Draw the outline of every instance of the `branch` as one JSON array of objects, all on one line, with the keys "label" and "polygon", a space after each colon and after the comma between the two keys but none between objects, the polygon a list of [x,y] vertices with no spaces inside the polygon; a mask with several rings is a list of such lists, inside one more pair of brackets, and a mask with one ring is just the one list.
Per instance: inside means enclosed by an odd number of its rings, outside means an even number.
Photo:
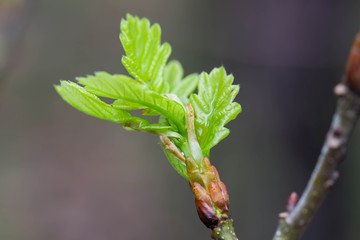
[{"label": "branch", "polygon": [[216,228],[213,229],[213,232],[211,237],[215,240],[238,240],[238,239],[235,234],[233,223],[233,221],[230,217],[228,220],[222,221],[218,224]]},{"label": "branch", "polygon": [[[339,97],[336,110],[333,116],[331,126],[328,132],[320,155],[317,163],[305,190],[298,203],[292,201],[294,193],[290,198],[288,203],[288,211],[279,215],[280,221],[273,240],[293,240],[298,239],[325,198],[340,175],[336,169],[338,164],[345,158],[347,151],[347,146],[359,116],[360,110],[360,36],[359,33],[351,50],[345,75],[342,83],[338,84],[334,90],[335,94]],[[291,203],[296,206],[289,206]]]}]

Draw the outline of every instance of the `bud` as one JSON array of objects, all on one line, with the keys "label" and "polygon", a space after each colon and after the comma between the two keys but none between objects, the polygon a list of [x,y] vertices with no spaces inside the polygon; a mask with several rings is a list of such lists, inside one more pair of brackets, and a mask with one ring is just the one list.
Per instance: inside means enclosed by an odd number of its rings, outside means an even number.
[{"label": "bud", "polygon": [[194,183],[192,187],[192,190],[195,196],[195,202],[197,210],[199,217],[204,224],[209,228],[213,229],[217,224],[219,222],[219,218],[217,216],[216,211],[212,205],[211,199],[210,198],[207,192],[200,184],[196,183]]},{"label": "bud", "polygon": [[356,36],[353,44],[350,51],[346,68],[346,72],[344,81],[350,88],[352,90],[355,92],[360,94],[360,34],[359,32]]},{"label": "bud", "polygon": [[208,227],[212,229],[217,225],[220,221],[228,219],[229,205],[229,198],[227,190],[225,184],[220,180],[219,175],[215,167],[211,165],[211,164],[208,158],[204,157],[198,167],[197,163],[190,157],[186,157],[186,167],[189,178],[190,185],[191,189],[195,196],[195,202],[198,214],[202,222]]},{"label": "bud", "polygon": [[224,199],[228,209],[229,207],[229,197],[226,186],[225,185],[220,179],[217,169],[216,170],[215,166],[212,166],[216,181],[220,188]]},{"label": "bud", "polygon": [[222,193],[223,191],[224,198],[227,205],[229,208],[229,195],[226,187],[224,183],[222,182],[220,182]]},{"label": "bud", "polygon": [[217,170],[215,167],[216,166],[212,166],[213,171],[215,175],[215,178],[217,182],[221,182],[218,171]]},{"label": "bud", "polygon": [[226,198],[224,193],[222,190],[215,182],[211,182],[209,186],[209,191],[211,199],[215,206],[220,210],[222,214],[227,214],[229,210],[229,203]]},{"label": "bud", "polygon": [[207,190],[209,185],[211,181],[216,181],[216,174],[213,169],[213,167],[208,159],[209,158],[204,157],[201,162],[199,167],[196,163],[191,157],[187,157],[185,162],[190,184],[192,184],[195,182],[197,182]]},{"label": "bud", "polygon": [[206,190],[209,186],[210,182],[216,181],[216,175],[213,170],[213,167],[210,162],[208,158],[204,157],[201,162],[200,169],[201,174],[205,184],[205,186]]},{"label": "bud", "polygon": [[203,202],[207,204],[208,205],[212,205],[210,197],[205,189],[198,183],[194,183],[192,186],[192,192],[194,193],[195,197],[195,199]]},{"label": "bud", "polygon": [[200,170],[198,166],[195,162],[191,157],[187,157],[186,160],[186,169],[188,174],[189,180],[191,186],[195,183],[199,183],[202,187],[207,188],[207,185],[203,178],[205,177],[200,173]]},{"label": "bud", "polygon": [[292,192],[288,199],[287,204],[287,212],[290,213],[293,211],[297,204],[299,200],[299,198],[296,192]]}]

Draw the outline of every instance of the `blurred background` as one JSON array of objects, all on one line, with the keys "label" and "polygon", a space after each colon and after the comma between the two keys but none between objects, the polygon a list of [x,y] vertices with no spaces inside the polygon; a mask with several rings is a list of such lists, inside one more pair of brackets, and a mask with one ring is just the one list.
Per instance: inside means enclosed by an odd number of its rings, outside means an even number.
[{"label": "blurred background", "polygon": [[[173,170],[163,153],[156,136],[143,133],[127,132],[119,125],[90,117],[72,108],[59,97],[52,86],[62,79],[70,80],[100,70],[112,73],[124,73],[120,58],[124,53],[118,38],[120,21],[128,12],[161,24],[164,39],[172,45],[173,52],[171,58],[182,61],[186,73],[209,71],[216,66],[224,65],[241,87],[237,100],[243,107],[243,111],[236,120],[227,125],[232,133],[211,151],[211,161],[217,168],[230,193],[231,211],[239,239],[271,239],[277,225],[278,213],[285,210],[286,201],[292,190],[301,194],[315,164],[333,113],[336,100],[332,93],[333,87],[341,78],[349,49],[360,22],[360,1],[305,1],[181,0],[52,0],[0,0],[0,239],[28,240],[199,239],[209,239],[210,231],[203,226],[196,214],[193,197],[185,180]],[[360,130],[358,127],[352,139],[347,160],[340,167],[341,177],[304,234],[303,239],[312,240],[359,239],[360,212]]]}]

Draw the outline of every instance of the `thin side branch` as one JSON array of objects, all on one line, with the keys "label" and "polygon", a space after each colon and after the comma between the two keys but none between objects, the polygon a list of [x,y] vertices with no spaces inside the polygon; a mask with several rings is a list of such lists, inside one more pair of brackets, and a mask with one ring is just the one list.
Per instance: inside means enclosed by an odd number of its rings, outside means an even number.
[{"label": "thin side branch", "polygon": [[287,212],[279,214],[280,220],[273,240],[295,240],[299,238],[315,213],[339,177],[339,173],[336,169],[338,164],[345,158],[347,151],[347,145],[355,127],[360,113],[360,33],[358,33],[352,46],[347,63],[345,75],[342,82],[335,87],[334,92],[339,97],[336,110],[333,116],[331,126],[328,132],[320,155],[314,170],[302,196],[298,202],[296,193],[292,193],[289,199]]},{"label": "thin side branch", "polygon": [[321,152],[318,161],[306,188],[298,203],[290,213],[282,214],[283,219],[281,219],[273,240],[287,240],[298,239],[316,211],[319,207],[338,178],[339,174],[335,167],[345,158],[347,150],[347,145],[359,116],[360,104],[360,96],[354,93],[343,83],[335,87],[335,94],[339,96],[337,108],[333,117],[332,123]]}]

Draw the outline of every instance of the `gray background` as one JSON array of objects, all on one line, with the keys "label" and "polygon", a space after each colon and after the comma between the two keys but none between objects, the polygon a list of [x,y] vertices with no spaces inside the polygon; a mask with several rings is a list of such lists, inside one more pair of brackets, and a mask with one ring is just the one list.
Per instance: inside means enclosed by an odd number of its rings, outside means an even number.
[{"label": "gray background", "polygon": [[[20,25],[25,26],[14,48],[12,60],[0,79],[0,239],[61,240],[165,239],[209,239],[210,231],[202,225],[196,214],[193,197],[186,182],[171,167],[163,153],[156,136],[143,133],[127,132],[119,125],[90,117],[77,111],[62,101],[52,87],[62,79],[69,80],[101,70],[113,73],[125,73],[121,64],[122,48],[118,39],[120,19],[128,12],[161,24],[164,39],[172,45],[173,52],[171,58],[182,61],[186,73],[209,71],[214,67],[222,65],[235,76],[235,82],[242,87],[236,100],[242,104],[243,111],[236,120],[227,125],[232,133],[211,151],[211,161],[217,168],[230,193],[231,211],[239,239],[271,239],[276,227],[278,213],[284,210],[287,198],[292,191],[302,192],[317,158],[335,106],[335,99],[331,90],[341,78],[349,48],[360,22],[359,4],[354,1],[342,1],[272,0],[268,1],[202,0],[77,0],[35,1],[27,16],[2,32],[6,39]],[[360,153],[359,149],[360,133],[358,128],[353,137],[348,158],[341,166],[341,178],[313,220],[302,239],[358,239],[360,222]]]}]

